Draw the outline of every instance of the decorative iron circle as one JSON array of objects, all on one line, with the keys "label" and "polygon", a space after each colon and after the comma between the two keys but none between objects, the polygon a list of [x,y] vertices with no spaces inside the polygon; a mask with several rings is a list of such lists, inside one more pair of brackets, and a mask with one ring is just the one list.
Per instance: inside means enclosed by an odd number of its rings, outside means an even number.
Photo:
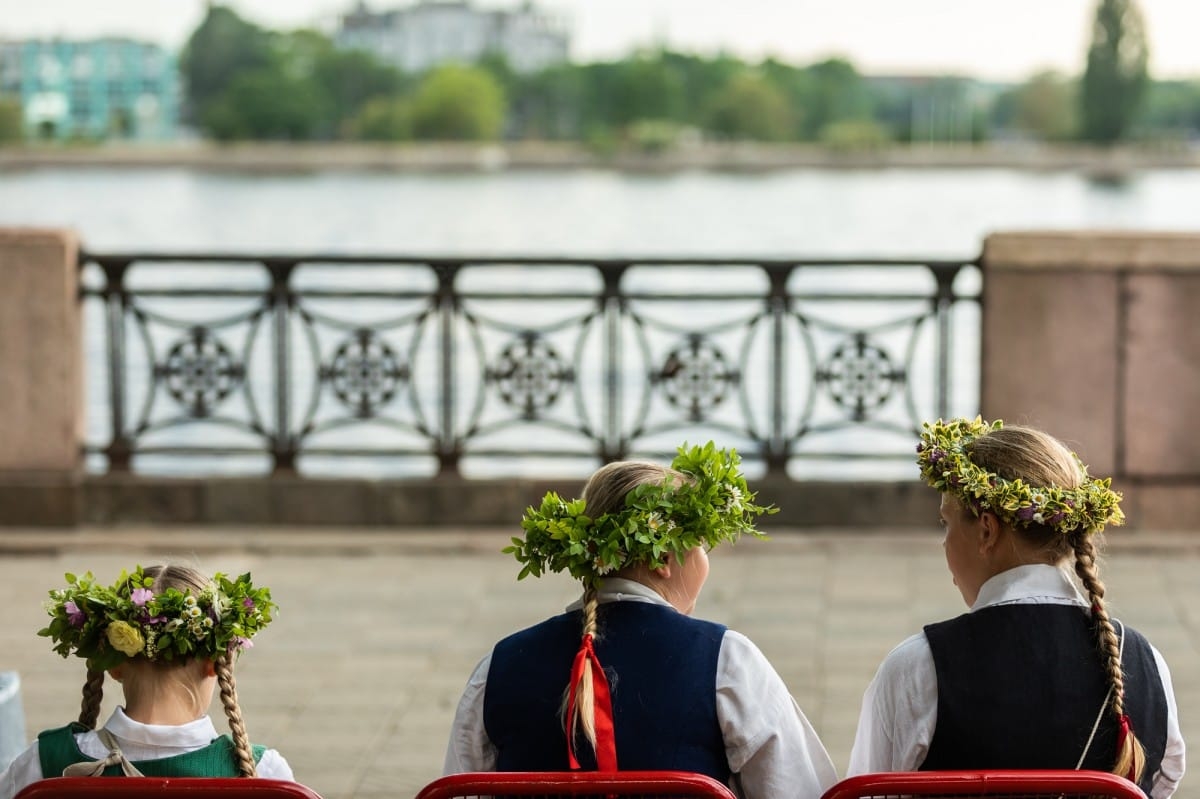
[{"label": "decorative iron circle", "polygon": [[866,337],[860,334],[835,349],[817,375],[818,380],[825,383],[831,397],[838,405],[852,411],[857,419],[862,419],[871,411],[883,405],[891,395],[896,386],[905,380],[904,371],[896,368],[885,350],[867,341]]},{"label": "decorative iron circle", "polygon": [[191,330],[188,337],[175,343],[156,369],[157,375],[164,380],[168,393],[195,418],[206,418],[226,397],[241,385],[245,372],[243,364],[239,362],[225,345],[206,328],[197,326]]},{"label": "decorative iron circle", "polygon": [[400,360],[395,351],[372,330],[363,329],[357,331],[336,350],[328,367],[322,370],[324,379],[329,382],[336,397],[360,418],[371,418],[393,399],[401,386],[409,377],[409,370]]},{"label": "decorative iron circle", "polygon": [[488,371],[488,378],[496,384],[500,397],[507,405],[519,409],[525,418],[532,419],[555,403],[564,386],[574,379],[573,371],[568,367],[554,348],[541,336],[534,334],[525,334],[516,340],[509,343],[498,357],[495,367]]},{"label": "decorative iron circle", "polygon": [[669,353],[659,371],[651,378],[662,386],[665,398],[671,405],[688,411],[690,418],[697,421],[701,420],[725,399],[730,387],[739,381],[738,371],[731,368],[721,350],[699,336],[691,336],[686,343]]}]

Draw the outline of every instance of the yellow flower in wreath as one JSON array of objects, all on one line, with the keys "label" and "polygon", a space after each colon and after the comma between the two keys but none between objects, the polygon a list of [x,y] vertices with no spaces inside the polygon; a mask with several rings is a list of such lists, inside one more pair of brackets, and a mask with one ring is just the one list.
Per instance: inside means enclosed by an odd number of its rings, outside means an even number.
[{"label": "yellow flower in wreath", "polygon": [[106,635],[109,642],[115,649],[130,657],[137,655],[144,649],[144,639],[139,629],[124,621],[117,620],[110,623],[106,630]]}]

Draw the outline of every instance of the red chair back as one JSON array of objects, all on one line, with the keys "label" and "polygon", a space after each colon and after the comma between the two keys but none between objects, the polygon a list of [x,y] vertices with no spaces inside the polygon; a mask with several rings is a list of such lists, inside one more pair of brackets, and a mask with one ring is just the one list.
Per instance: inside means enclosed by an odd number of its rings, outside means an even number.
[{"label": "red chair back", "polygon": [[467,797],[560,797],[591,796],[656,799],[671,797],[706,799],[737,799],[726,786],[707,776],[688,772],[664,771],[574,772],[501,772],[469,773],[446,776],[432,782],[417,795],[417,799],[463,799]]},{"label": "red chair back", "polygon": [[292,781],[257,778],[220,778],[102,777],[62,777],[43,779],[22,789],[13,799],[150,799],[154,797],[177,797],[181,799],[322,799],[319,795],[308,787]]},{"label": "red chair back", "polygon": [[987,797],[1015,799],[1071,799],[1075,797],[1094,797],[1098,799],[1147,799],[1138,786],[1122,777],[1107,772],[1060,770],[982,770],[978,771],[940,771],[879,773],[861,775],[844,779],[826,791],[821,799],[882,799],[886,797],[944,797]]}]

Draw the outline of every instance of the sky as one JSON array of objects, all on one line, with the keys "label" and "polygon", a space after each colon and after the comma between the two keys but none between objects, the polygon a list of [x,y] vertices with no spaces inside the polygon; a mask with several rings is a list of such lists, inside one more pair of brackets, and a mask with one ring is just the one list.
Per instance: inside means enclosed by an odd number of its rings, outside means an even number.
[{"label": "sky", "polygon": [[[1075,74],[1082,71],[1096,0],[540,0],[535,4],[565,21],[572,35],[572,57],[579,61],[621,57],[636,48],[664,44],[674,49],[709,54],[725,51],[753,61],[770,55],[799,65],[833,55],[849,57],[863,72],[874,74],[958,73],[993,80],[1020,80],[1044,68]],[[125,35],[179,48],[204,14],[205,0],[0,0],[0,39],[52,36],[79,38],[103,35]],[[1158,78],[1200,77],[1200,49],[1194,42],[1200,27],[1199,0],[1140,0],[1151,44],[1151,71]],[[355,0],[224,0],[245,17],[263,26],[283,29],[310,25],[330,31]],[[512,8],[518,0],[473,0],[481,8]],[[408,4],[405,0],[367,0],[369,9],[386,9]]]}]

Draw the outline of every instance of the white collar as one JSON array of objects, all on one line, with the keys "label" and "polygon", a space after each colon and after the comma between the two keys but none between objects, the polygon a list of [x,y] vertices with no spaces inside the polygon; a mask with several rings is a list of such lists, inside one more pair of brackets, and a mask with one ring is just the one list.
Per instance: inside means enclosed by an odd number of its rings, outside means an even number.
[{"label": "white collar", "polygon": [[125,713],[123,707],[118,706],[103,726],[120,739],[148,746],[171,746],[200,748],[212,742],[218,735],[210,717],[205,715],[194,721],[180,725],[153,725],[140,723],[128,717]]},{"label": "white collar", "polygon": [[[637,581],[626,578],[604,578],[598,591],[598,601],[603,604],[608,602],[627,601],[644,602],[672,607],[669,602],[653,589]],[[582,597],[566,607],[567,612],[582,609]]]},{"label": "white collar", "polygon": [[1062,568],[1045,564],[1034,564],[1015,567],[993,576],[982,585],[970,611],[1001,604],[1022,604],[1029,603],[1088,605],[1079,592],[1072,580]]}]

